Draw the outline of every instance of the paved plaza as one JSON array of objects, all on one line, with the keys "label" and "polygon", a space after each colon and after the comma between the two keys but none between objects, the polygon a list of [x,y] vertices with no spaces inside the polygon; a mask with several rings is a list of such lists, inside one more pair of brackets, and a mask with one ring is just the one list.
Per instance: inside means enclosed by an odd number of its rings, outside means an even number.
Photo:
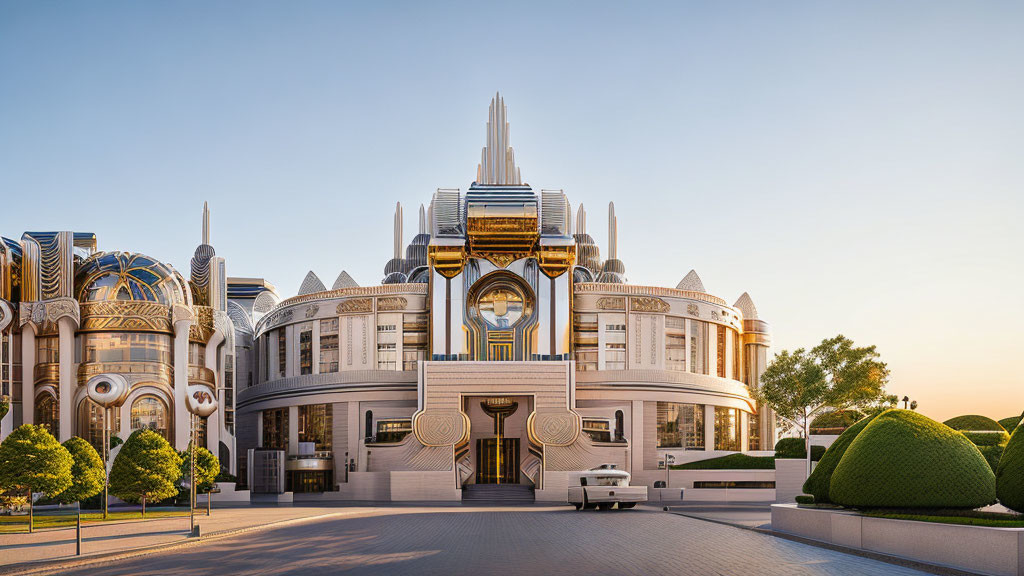
[{"label": "paved plaza", "polygon": [[857,556],[806,545],[759,533],[647,508],[618,512],[577,512],[567,507],[537,507],[518,508],[464,507],[401,507],[319,510],[344,514],[223,538],[163,552],[58,571],[62,574],[102,574],[125,575],[154,574],[205,575],[215,566],[219,572],[264,575],[300,573],[305,574],[561,574],[565,575],[626,574],[707,575],[711,574],[806,575],[909,575],[921,572]]}]

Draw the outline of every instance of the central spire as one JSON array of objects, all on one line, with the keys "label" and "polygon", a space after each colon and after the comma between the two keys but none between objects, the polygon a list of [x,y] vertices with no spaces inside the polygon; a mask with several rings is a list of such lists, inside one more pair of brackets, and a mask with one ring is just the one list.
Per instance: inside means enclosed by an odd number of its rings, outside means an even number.
[{"label": "central spire", "polygon": [[478,167],[476,183],[484,185],[522,185],[519,169],[515,166],[514,152],[509,142],[509,125],[506,119],[507,110],[500,93],[496,94],[489,107],[489,118],[487,124],[487,135],[486,144],[482,151],[481,161]]}]

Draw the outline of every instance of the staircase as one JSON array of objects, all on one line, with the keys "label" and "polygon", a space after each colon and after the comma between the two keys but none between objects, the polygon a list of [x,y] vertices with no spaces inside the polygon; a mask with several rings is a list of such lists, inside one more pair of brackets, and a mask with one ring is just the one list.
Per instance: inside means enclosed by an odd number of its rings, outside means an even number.
[{"label": "staircase", "polygon": [[462,496],[462,502],[498,504],[529,504],[535,502],[534,488],[530,486],[517,484],[468,484],[463,487]]}]

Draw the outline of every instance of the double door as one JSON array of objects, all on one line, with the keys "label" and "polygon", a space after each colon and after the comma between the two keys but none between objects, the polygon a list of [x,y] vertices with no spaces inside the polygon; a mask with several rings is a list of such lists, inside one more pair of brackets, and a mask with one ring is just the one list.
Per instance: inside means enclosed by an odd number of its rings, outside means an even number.
[{"label": "double door", "polygon": [[476,483],[481,484],[519,484],[519,458],[520,438],[501,438],[499,447],[499,438],[479,438],[477,442],[477,462]]}]

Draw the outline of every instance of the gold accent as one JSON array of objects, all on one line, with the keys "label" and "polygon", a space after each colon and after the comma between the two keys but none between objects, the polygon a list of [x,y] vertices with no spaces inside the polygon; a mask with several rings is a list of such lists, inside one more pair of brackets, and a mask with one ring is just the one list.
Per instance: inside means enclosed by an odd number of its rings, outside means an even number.
[{"label": "gold accent", "polygon": [[549,277],[554,278],[559,276],[572,268],[576,258],[576,249],[574,244],[569,246],[542,247],[538,254],[538,263],[542,272]]},{"label": "gold accent", "polygon": [[537,206],[533,204],[513,207],[471,203],[468,207],[467,220],[467,242],[471,256],[485,258],[502,268],[517,259],[534,254],[540,236],[538,226],[538,213]]},{"label": "gold accent", "polygon": [[670,305],[660,298],[654,297],[630,297],[630,310],[638,312],[654,312],[667,313],[671,309]]},{"label": "gold accent", "polygon": [[408,302],[406,298],[398,296],[393,297],[386,297],[378,298],[377,303],[377,309],[380,311],[387,311],[404,310],[408,307]]},{"label": "gold accent", "polygon": [[215,375],[213,371],[205,367],[196,365],[188,365],[187,370],[187,377],[190,384],[199,385],[204,385],[212,388],[216,387]]},{"label": "gold accent", "polygon": [[190,327],[189,338],[190,342],[205,344],[209,342],[214,332],[213,307],[193,305],[192,309],[195,314],[195,319],[193,323]]},{"label": "gold accent", "polygon": [[345,300],[338,304],[337,309],[337,314],[368,313],[373,311],[373,298],[359,298],[357,299],[353,299]]},{"label": "gold accent", "polygon": [[432,268],[446,278],[452,278],[461,273],[466,263],[467,255],[464,246],[444,246],[432,245],[428,247],[428,258]]},{"label": "gold accent", "polygon": [[613,310],[617,311],[620,310],[624,311],[626,308],[626,299],[623,297],[600,297],[597,301],[596,305],[599,310]]},{"label": "gold accent", "polygon": [[77,377],[79,385],[84,386],[92,376],[107,373],[117,373],[125,376],[136,375],[144,375],[146,381],[154,381],[169,387],[173,381],[173,370],[171,366],[160,362],[95,362],[93,363],[83,363],[79,365]]},{"label": "gold accent", "polygon": [[79,332],[117,331],[155,332],[169,334],[173,334],[173,328],[170,315],[170,307],[159,303],[136,301],[98,301],[80,304],[82,323]]},{"label": "gold accent", "polygon": [[34,383],[38,385],[39,383],[47,382],[55,384],[59,383],[59,363],[42,363],[36,365],[34,369]]},{"label": "gold accent", "polygon": [[653,296],[681,298],[716,304],[725,307],[729,307],[725,300],[705,293],[671,288],[621,284],[592,283],[576,283],[573,290],[577,293],[606,293],[622,295]]},{"label": "gold accent", "polygon": [[413,432],[419,442],[429,447],[454,446],[468,442],[470,435],[470,420],[468,415],[461,411],[445,410],[418,411],[413,417]]}]

